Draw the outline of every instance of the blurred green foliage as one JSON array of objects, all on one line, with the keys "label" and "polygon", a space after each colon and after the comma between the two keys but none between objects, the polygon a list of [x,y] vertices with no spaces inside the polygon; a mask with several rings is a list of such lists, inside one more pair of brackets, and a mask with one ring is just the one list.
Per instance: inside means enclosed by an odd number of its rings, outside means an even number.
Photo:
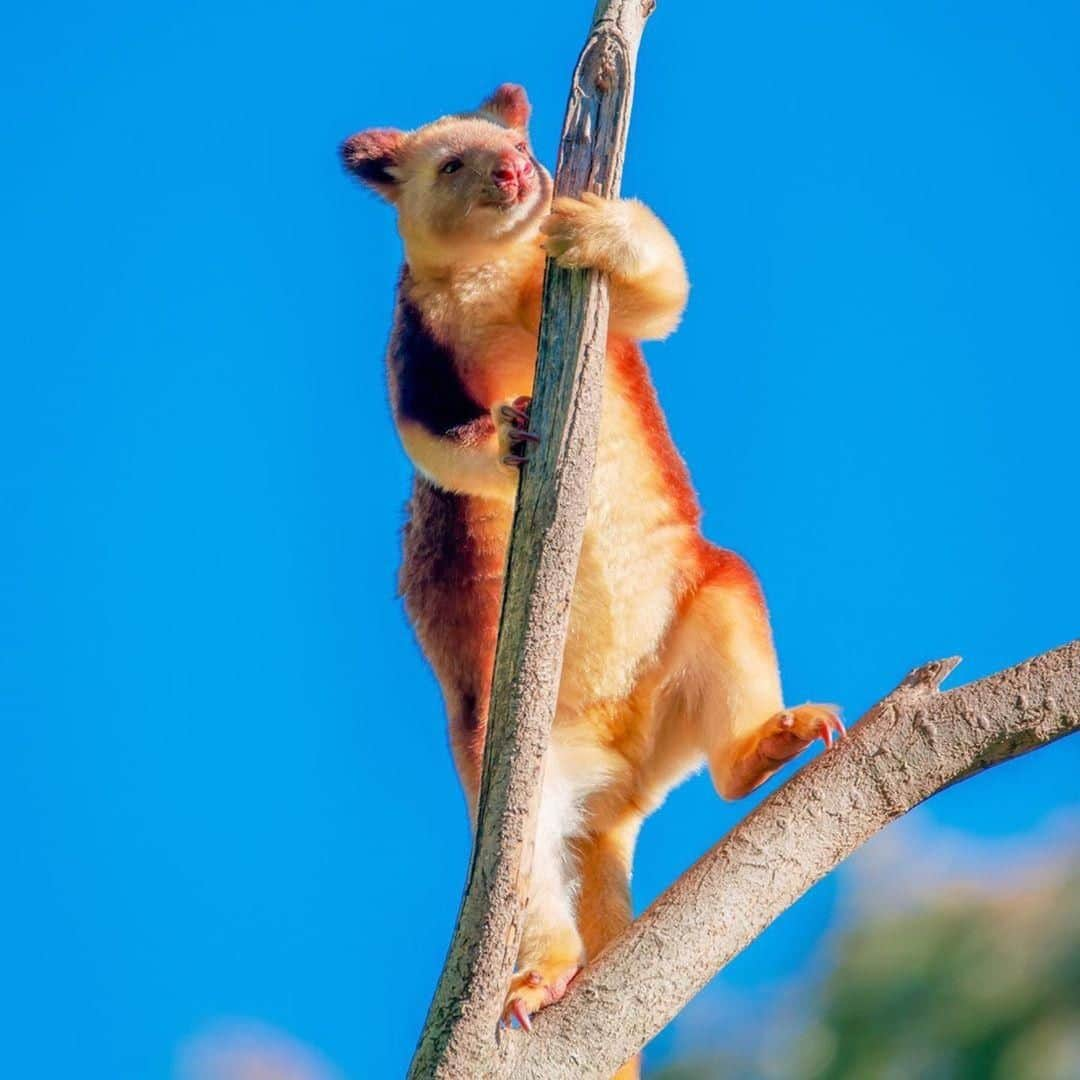
[{"label": "blurred green foliage", "polygon": [[792,1033],[789,1021],[765,1016],[750,1050],[671,1065],[654,1074],[654,1080],[969,1080],[1077,1080],[1080,1076],[1080,870],[1031,882],[1002,894],[952,889],[903,912],[868,917],[834,939],[829,971],[801,988],[794,1014],[805,1017],[805,1026]]}]

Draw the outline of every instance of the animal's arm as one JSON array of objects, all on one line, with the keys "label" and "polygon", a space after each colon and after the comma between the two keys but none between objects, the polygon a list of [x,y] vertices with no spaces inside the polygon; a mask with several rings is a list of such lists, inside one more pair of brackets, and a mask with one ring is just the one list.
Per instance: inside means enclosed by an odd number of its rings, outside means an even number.
[{"label": "animal's arm", "polygon": [[388,355],[390,393],[395,421],[406,452],[421,473],[443,490],[513,501],[519,472],[502,460],[510,450],[509,439],[514,424],[503,414],[501,402],[490,410],[475,400],[461,380],[452,351],[432,337],[415,305],[400,297]]},{"label": "animal's arm", "polygon": [[554,201],[551,215],[542,227],[547,251],[563,266],[596,268],[610,276],[610,302],[609,325],[613,332],[639,340],[665,338],[677,325],[687,302],[689,282],[682,255],[671,233],[648,207],[636,200],[608,200],[586,192],[581,199],[561,198]]},{"label": "animal's arm", "polygon": [[486,413],[473,420],[441,431],[433,430],[422,421],[415,418],[397,415],[397,427],[406,452],[418,470],[440,488],[453,492],[512,501],[516,491],[518,469],[503,463],[502,459],[508,452],[507,442],[493,416]]}]

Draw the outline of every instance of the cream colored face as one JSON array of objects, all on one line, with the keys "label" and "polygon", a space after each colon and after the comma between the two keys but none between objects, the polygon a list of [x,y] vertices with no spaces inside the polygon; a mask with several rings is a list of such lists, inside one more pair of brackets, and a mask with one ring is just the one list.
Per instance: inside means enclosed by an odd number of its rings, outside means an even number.
[{"label": "cream colored face", "polygon": [[431,244],[471,242],[489,243],[516,238],[525,226],[538,219],[550,201],[551,183],[549,175],[533,156],[525,133],[481,117],[451,118],[428,125],[409,137],[397,164],[386,169],[396,182],[395,198],[401,230],[405,238]]},{"label": "cream colored face", "polygon": [[473,113],[446,116],[409,133],[393,129],[369,129],[347,139],[340,148],[345,166],[355,176],[398,208],[399,228],[411,253],[458,259],[472,247],[487,248],[512,241],[537,224],[550,203],[552,187],[550,175],[533,157],[526,134],[530,108],[524,89],[514,84],[503,84]]}]

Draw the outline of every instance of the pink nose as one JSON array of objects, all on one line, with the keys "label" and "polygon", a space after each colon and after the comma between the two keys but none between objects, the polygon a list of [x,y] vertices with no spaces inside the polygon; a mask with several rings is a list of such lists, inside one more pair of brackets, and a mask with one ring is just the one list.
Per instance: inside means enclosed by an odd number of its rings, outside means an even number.
[{"label": "pink nose", "polygon": [[520,184],[533,173],[532,163],[527,157],[511,154],[503,154],[492,172],[492,178],[499,187]]}]

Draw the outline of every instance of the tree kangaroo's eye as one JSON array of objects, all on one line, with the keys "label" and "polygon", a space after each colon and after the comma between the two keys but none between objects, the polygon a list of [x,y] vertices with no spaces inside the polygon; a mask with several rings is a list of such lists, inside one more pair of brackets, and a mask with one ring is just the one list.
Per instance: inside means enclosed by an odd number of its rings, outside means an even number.
[{"label": "tree kangaroo's eye", "polygon": [[528,153],[528,143],[524,142],[516,144],[515,149],[522,153]]},{"label": "tree kangaroo's eye", "polygon": [[451,174],[457,171],[462,167],[463,163],[460,159],[452,158],[445,162],[440,168],[440,172],[444,174]]}]

